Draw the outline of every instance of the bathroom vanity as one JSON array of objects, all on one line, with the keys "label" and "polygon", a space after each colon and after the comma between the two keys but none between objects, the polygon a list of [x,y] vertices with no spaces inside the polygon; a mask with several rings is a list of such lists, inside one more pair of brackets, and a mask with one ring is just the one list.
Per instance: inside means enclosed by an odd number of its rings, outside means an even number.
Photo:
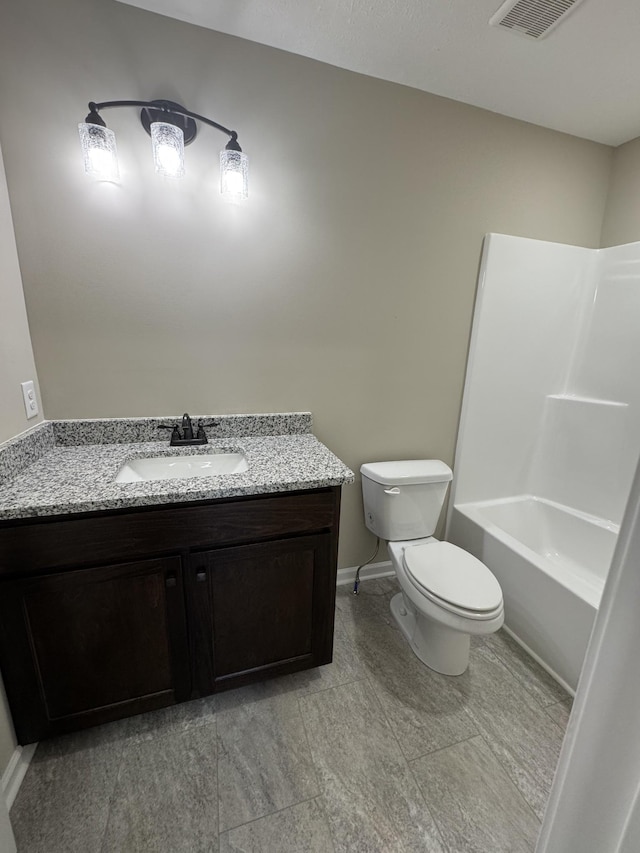
[{"label": "bathroom vanity", "polygon": [[[24,744],[53,735],[147,711],[276,675],[329,663],[332,655],[340,488],[353,474],[309,433],[272,436],[237,436],[234,440],[247,458],[247,472],[238,475],[144,483],[113,486],[114,474],[124,459],[167,449],[154,442],[54,447],[0,489],[0,664],[19,742]],[[46,497],[35,498],[33,489],[46,480]],[[51,504],[51,479],[57,480],[58,504]],[[100,472],[90,482],[91,499],[86,492],[89,469]]]}]

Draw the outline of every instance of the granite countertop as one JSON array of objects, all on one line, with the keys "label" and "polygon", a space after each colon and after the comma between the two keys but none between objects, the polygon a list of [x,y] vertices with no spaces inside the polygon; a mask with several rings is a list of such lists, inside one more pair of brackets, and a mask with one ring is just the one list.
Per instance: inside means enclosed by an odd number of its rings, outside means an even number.
[{"label": "granite countertop", "polygon": [[[207,445],[170,448],[168,441],[152,441],[147,438],[156,435],[158,419],[47,422],[32,432],[39,446],[30,454],[14,440],[0,447],[0,476],[3,449],[11,454],[13,468],[5,467],[0,487],[0,519],[21,519],[190,501],[206,500],[337,486],[354,481],[354,473],[309,432],[311,421],[308,412],[291,415],[220,416]],[[249,468],[242,473],[190,478],[127,483],[115,483],[117,472],[125,461],[141,457],[204,454],[218,451],[243,451]],[[284,428],[292,430],[285,434],[269,434]],[[127,441],[130,437],[148,440]]]}]

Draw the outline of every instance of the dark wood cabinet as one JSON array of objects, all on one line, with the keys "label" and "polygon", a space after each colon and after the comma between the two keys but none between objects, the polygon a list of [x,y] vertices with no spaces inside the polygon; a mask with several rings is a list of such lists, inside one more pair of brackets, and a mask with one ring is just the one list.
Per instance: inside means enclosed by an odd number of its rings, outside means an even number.
[{"label": "dark wood cabinet", "polygon": [[331,660],[332,633],[327,630],[326,608],[332,597],[329,583],[335,585],[335,577],[321,569],[330,562],[331,537],[325,534],[202,552],[192,556],[190,574],[191,613],[195,615],[192,642],[195,684],[199,693],[206,694],[225,687],[226,683],[237,685],[268,674],[274,667],[280,672],[321,665]]},{"label": "dark wood cabinet", "polygon": [[339,488],[101,514],[0,525],[0,664],[19,742],[23,743],[146,711],[267,677],[330,662],[332,653],[339,504]]},{"label": "dark wood cabinet", "polygon": [[168,705],[189,698],[188,653],[181,561],[175,557],[58,573],[5,582],[1,586],[0,609],[4,676],[13,699],[14,719],[22,741],[36,740],[49,728],[59,733]]}]

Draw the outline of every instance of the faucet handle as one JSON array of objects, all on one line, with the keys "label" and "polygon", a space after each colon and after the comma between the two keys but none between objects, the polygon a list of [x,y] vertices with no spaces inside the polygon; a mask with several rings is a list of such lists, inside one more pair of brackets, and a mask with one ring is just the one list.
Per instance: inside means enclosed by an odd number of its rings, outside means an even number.
[{"label": "faucet handle", "polygon": [[173,445],[177,442],[181,440],[180,430],[178,424],[176,423],[172,425],[163,424],[159,424],[157,428],[160,429],[171,430],[170,445]]},{"label": "faucet handle", "polygon": [[202,419],[198,419],[197,424],[197,429],[196,438],[200,440],[204,443],[208,443],[204,427],[214,426],[217,422],[214,420],[206,422]]}]

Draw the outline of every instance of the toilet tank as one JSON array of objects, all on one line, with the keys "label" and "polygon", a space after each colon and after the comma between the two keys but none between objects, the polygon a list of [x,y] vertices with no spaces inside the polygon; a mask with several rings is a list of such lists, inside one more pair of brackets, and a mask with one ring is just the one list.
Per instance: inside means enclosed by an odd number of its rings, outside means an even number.
[{"label": "toilet tank", "polygon": [[403,460],[405,461],[368,463],[361,466],[365,522],[368,529],[381,538],[388,541],[423,538],[433,535],[444,503],[448,485],[452,478],[452,470],[441,460]]}]

